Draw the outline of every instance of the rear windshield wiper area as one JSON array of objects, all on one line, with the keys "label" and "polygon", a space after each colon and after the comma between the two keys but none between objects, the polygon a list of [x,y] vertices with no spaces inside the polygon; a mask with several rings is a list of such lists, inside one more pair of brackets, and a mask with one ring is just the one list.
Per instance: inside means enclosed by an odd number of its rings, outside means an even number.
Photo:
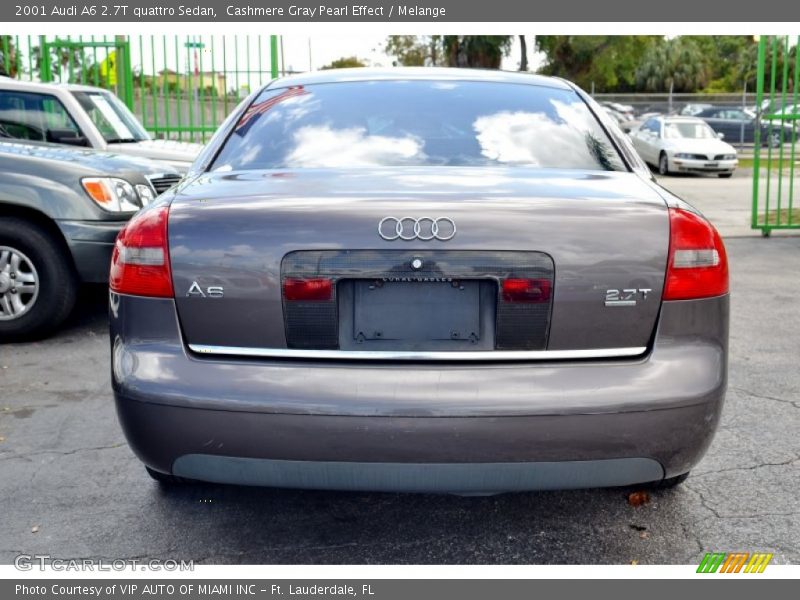
[{"label": "rear windshield wiper area", "polygon": [[136,139],[131,137],[132,138],[116,138],[106,139],[106,143],[137,143],[139,140]]}]

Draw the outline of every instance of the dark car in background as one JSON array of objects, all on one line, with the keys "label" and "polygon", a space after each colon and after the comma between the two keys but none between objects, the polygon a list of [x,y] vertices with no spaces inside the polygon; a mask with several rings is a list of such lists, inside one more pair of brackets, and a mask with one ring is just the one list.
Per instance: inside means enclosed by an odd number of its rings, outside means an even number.
[{"label": "dark car in background", "polygon": [[131,448],[159,482],[194,480],[280,487],[490,493],[517,490],[611,486],[648,482],[669,485],[682,481],[708,448],[720,415],[727,381],[728,275],[725,248],[715,228],[694,209],[657,185],[626,137],[595,102],[569,82],[527,74],[451,69],[334,70],[274,81],[255,94],[223,125],[194,165],[187,180],[133,217],[117,239],[110,276],[110,342],[113,387],[118,415]]},{"label": "dark car in background", "polygon": [[[726,141],[733,144],[740,143],[754,143],[757,124],[756,115],[748,110],[732,107],[717,106],[704,109],[694,115],[698,118],[702,119],[718,133],[722,133]],[[772,147],[777,147],[790,140],[792,131],[791,126],[776,124],[771,126],[763,121],[760,125],[760,137],[762,145],[768,145]]]},{"label": "dark car in background", "polygon": [[149,203],[160,193],[181,179],[174,167],[146,159],[49,144],[24,143],[0,140],[0,342],[44,335],[56,328],[68,315],[73,307],[79,282],[107,282],[112,248],[118,232],[133,213]]}]

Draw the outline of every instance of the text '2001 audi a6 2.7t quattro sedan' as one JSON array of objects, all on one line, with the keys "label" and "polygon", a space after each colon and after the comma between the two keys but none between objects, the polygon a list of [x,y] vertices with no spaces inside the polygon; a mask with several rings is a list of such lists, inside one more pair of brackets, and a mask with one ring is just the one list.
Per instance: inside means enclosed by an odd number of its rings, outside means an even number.
[{"label": "text '2001 audi a6 2.7t quattro sedan'", "polygon": [[313,74],[275,81],[251,97],[233,113],[199,157],[184,182],[133,218],[118,238],[111,269],[111,347],[116,408],[130,446],[156,479],[327,489],[430,491],[474,493],[680,482],[706,451],[718,422],[727,382],[728,270],[725,250],[717,231],[691,207],[657,186],[623,134],[584,93],[566,81],[521,74],[432,69],[363,70]]}]

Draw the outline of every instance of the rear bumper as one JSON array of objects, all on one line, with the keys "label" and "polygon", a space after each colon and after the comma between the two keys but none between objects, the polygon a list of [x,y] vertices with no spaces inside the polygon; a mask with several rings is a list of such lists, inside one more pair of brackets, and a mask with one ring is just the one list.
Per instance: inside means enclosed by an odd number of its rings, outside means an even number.
[{"label": "rear bumper", "polygon": [[88,283],[102,283],[108,281],[112,250],[118,233],[126,223],[125,221],[72,221],[60,220],[57,224],[65,238],[72,254],[77,271],[81,280]]},{"label": "rear bumper", "polygon": [[119,419],[131,447],[143,462],[158,471],[218,482],[314,488],[478,492],[624,485],[674,476],[688,471],[701,458],[713,437],[723,402],[726,383],[728,296],[708,300],[665,303],[650,354],[634,359],[556,363],[430,364],[379,364],[200,358],[188,352],[181,341],[173,301],[113,296],[111,325],[113,383]]},{"label": "rear bumper", "polygon": [[209,480],[216,482],[307,489],[321,489],[359,491],[416,492],[443,492],[476,495],[515,491],[569,489],[628,485],[639,482],[661,480],[663,471],[659,463],[651,459],[637,458],[581,461],[485,463],[409,463],[294,461],[229,457],[196,454],[179,457],[173,467],[174,474],[189,478]]}]

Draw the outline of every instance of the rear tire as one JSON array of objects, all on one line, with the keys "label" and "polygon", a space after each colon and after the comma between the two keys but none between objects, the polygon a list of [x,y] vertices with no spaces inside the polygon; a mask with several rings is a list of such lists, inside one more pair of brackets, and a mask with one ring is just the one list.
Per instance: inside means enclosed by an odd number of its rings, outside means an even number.
[{"label": "rear tire", "polygon": [[732,177],[733,173],[719,173],[718,176],[720,178],[728,178]]},{"label": "rear tire", "polygon": [[0,341],[32,339],[47,335],[55,329],[67,318],[74,306],[78,287],[78,281],[67,249],[42,227],[26,220],[14,217],[4,217],[0,225]]},{"label": "rear tire", "polygon": [[653,482],[648,486],[652,489],[671,489],[676,487],[683,483],[689,476],[691,472],[687,472],[680,475],[669,478],[664,479],[656,482]]},{"label": "rear tire", "polygon": [[156,481],[161,485],[166,486],[180,486],[190,484],[196,482],[193,480],[184,478],[154,470],[149,467],[145,466],[145,468],[150,477]]},{"label": "rear tire", "polygon": [[669,175],[670,171],[669,172],[668,158],[666,154],[662,152],[659,157],[658,171],[660,175],[665,176]]}]

